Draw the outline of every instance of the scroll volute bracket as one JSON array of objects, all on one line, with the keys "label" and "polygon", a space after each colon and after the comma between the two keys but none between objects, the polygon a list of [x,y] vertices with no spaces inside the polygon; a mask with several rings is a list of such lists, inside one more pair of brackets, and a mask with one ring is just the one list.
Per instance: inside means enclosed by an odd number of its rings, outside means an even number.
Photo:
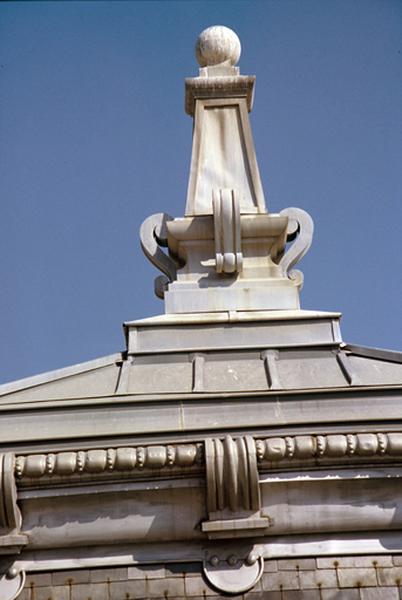
[{"label": "scroll volute bracket", "polygon": [[261,514],[260,490],[255,443],[251,436],[238,437],[234,439],[228,434],[223,441],[217,438],[208,438],[205,442],[206,474],[207,482],[207,499],[208,519],[202,523],[202,531],[206,533],[209,539],[254,537],[264,535],[270,524],[269,518]]},{"label": "scroll volute bracket", "polygon": [[20,511],[17,504],[17,491],[14,473],[15,463],[15,456],[11,453],[2,453],[0,456],[0,554],[3,555],[0,560],[0,596],[1,600],[13,600],[18,597],[25,583],[25,575],[24,571],[20,571],[15,565],[16,557],[28,542],[27,536],[21,533],[21,524],[22,520]]}]

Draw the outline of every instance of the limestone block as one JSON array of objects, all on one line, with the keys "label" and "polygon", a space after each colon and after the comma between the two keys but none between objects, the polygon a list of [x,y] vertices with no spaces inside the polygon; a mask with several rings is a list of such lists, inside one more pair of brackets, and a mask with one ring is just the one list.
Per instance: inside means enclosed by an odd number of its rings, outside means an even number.
[{"label": "limestone block", "polygon": [[399,588],[395,587],[391,588],[381,588],[381,589],[372,587],[374,588],[362,588],[360,591],[361,597],[360,595],[361,600],[399,600],[400,598],[399,592]]},{"label": "limestone block", "polygon": [[262,588],[264,591],[287,590],[292,590],[299,589],[299,575],[297,572],[287,571],[282,571],[275,573],[264,573],[262,579]]},{"label": "limestone block", "polygon": [[378,584],[382,586],[400,586],[402,583],[402,568],[400,567],[386,568],[380,567],[376,569],[378,580]]},{"label": "limestone block", "polygon": [[373,568],[355,568],[351,569],[339,569],[337,572],[339,587],[344,588],[358,588],[376,586],[377,584],[376,570]]},{"label": "limestone block", "polygon": [[316,567],[316,562],[314,558],[302,558],[298,559],[282,559],[277,561],[277,566],[279,571],[287,571],[289,570],[294,571],[314,571]]},{"label": "limestone block", "polygon": [[[335,589],[324,589],[319,592],[321,593],[320,600],[361,600],[360,589],[341,589],[343,590]],[[378,595],[375,600],[379,599]]]},{"label": "limestone block", "polygon": [[302,571],[301,570],[299,574],[300,586],[303,589],[330,588],[336,588],[338,585],[336,572],[333,570],[323,570]]},{"label": "limestone block", "polygon": [[86,600],[90,597],[90,600],[104,600],[108,598],[108,594],[109,586],[107,583],[84,583],[71,586],[71,600]]},{"label": "limestone block", "polygon": [[127,567],[117,567],[119,568],[114,568],[94,569],[90,570],[90,579],[91,583],[108,582],[125,580],[129,579],[127,570],[128,571]]},{"label": "limestone block", "polygon": [[52,578],[52,585],[56,586],[63,585],[74,585],[78,583],[90,583],[90,571],[83,569],[77,569],[73,571],[57,571],[53,573]]}]

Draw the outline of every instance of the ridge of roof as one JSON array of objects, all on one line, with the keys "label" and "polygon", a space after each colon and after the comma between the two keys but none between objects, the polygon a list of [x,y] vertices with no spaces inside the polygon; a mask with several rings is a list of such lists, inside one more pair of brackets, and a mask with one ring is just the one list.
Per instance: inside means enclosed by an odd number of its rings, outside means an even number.
[{"label": "ridge of roof", "polygon": [[386,349],[382,349],[375,347],[369,347],[346,343],[342,343],[341,348],[346,351],[358,356],[391,362],[402,363],[402,352],[393,350]]}]

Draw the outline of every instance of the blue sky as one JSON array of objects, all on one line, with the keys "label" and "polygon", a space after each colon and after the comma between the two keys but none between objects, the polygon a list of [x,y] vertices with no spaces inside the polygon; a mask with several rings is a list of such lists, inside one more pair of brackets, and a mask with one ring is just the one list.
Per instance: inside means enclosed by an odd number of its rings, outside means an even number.
[{"label": "blue sky", "polygon": [[179,217],[184,211],[191,145],[191,118],[184,114],[184,78],[198,74],[193,48],[198,33],[209,25],[224,24],[236,30],[242,42],[241,73],[257,75],[256,95],[251,119],[262,180],[269,210],[275,213],[288,206],[299,206],[312,214],[316,228],[312,249],[299,266],[305,275],[302,308],[343,311],[342,332],[347,342],[402,350],[402,77],[402,2],[394,0],[281,0],[226,2],[205,1],[154,2],[0,2],[0,256],[1,382],[87,360],[124,349],[121,322],[164,312],[162,303],[153,294],[153,278],[157,274],[140,251],[138,231],[142,221],[151,213],[164,211]]}]

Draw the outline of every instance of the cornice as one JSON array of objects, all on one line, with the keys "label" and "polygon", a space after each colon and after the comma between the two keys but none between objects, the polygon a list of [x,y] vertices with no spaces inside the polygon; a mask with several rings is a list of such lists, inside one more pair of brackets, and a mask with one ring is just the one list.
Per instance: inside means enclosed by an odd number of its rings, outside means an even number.
[{"label": "cornice", "polygon": [[107,448],[109,444],[120,445],[119,439],[126,438],[129,446],[139,438],[147,438],[145,444],[155,444],[168,437],[175,442],[199,440],[211,436],[220,436],[225,431],[246,431],[252,435],[268,429],[268,436],[273,429],[305,427],[324,430],[329,427],[353,427],[352,431],[360,430],[362,422],[373,431],[387,429],[389,424],[394,424],[396,429],[400,426],[402,390],[401,385],[385,387],[347,388],[324,390],[268,391],[249,393],[199,393],[150,396],[137,396],[129,394],[118,398],[111,396],[100,400],[94,398],[53,403],[43,402],[1,406],[0,435],[4,449],[16,452],[19,445],[30,450],[34,444],[51,445],[52,450],[59,451],[57,444],[69,444],[70,449],[87,446]]},{"label": "cornice", "polygon": [[228,98],[245,97],[247,102],[247,106],[249,113],[252,109],[254,84],[255,84],[255,76],[244,76],[243,75],[230,77],[205,77],[187,78],[185,81],[185,110],[188,115],[194,115],[195,103],[196,99]]},{"label": "cornice", "polygon": [[15,475],[19,480],[27,478],[38,479],[43,477],[60,476],[66,478],[84,474],[91,474],[131,472],[136,473],[146,471],[158,471],[158,475],[162,470],[176,468],[186,469],[203,463],[203,444],[189,444],[169,445],[159,445],[100,449],[17,456],[15,460]]},{"label": "cornice", "polygon": [[[80,475],[93,475],[107,473],[118,475],[122,473],[136,475],[142,474],[147,477],[160,476],[168,477],[170,472],[180,470],[187,472],[189,468],[196,467],[200,468],[205,465],[205,447],[212,438],[207,438],[206,443],[172,444],[85,450],[38,454],[28,454],[15,456],[15,474],[18,481],[45,479],[47,484],[51,484],[52,477],[59,476],[65,480]],[[295,461],[298,467],[305,461],[311,467],[311,460],[331,460],[335,465],[343,466],[373,458],[402,459],[402,432],[365,432],[363,433],[339,433],[320,435],[300,435],[268,437],[264,439],[254,439],[249,436],[249,444],[254,444],[258,464],[260,468],[279,469],[285,462],[287,468]]]},{"label": "cornice", "polygon": [[308,461],[312,459],[329,459],[342,465],[361,459],[368,459],[381,457],[392,458],[402,457],[402,432],[378,433],[365,432],[353,434],[303,435],[276,437],[255,440],[258,463],[269,463],[271,468],[279,467],[279,463],[286,461],[290,463],[293,459],[298,462]]},{"label": "cornice", "polygon": [[138,404],[143,403],[148,405],[178,401],[183,402],[196,402],[201,399],[212,401],[217,400],[222,401],[226,399],[241,400],[249,397],[254,400],[258,398],[262,399],[277,396],[296,398],[301,397],[305,398],[319,396],[327,397],[331,395],[337,396],[344,395],[366,394],[370,396],[380,393],[402,392],[402,383],[393,384],[355,385],[336,386],[317,388],[304,388],[253,390],[245,391],[217,392],[151,393],[128,393],[117,395],[113,395],[77,397],[67,397],[62,399],[54,398],[44,400],[4,401],[0,403],[0,412],[35,410],[50,409],[66,409],[84,406],[92,407],[108,405],[125,404]]}]

